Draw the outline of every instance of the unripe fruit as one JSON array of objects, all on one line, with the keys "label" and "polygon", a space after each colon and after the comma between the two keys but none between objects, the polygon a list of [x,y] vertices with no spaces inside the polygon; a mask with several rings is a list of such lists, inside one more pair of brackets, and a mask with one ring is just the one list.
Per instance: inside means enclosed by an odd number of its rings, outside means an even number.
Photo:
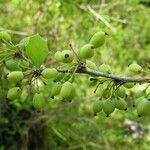
[{"label": "unripe fruit", "polygon": [[21,83],[22,87],[23,86],[29,85],[29,79],[23,79]]},{"label": "unripe fruit", "polygon": [[66,50],[62,51],[62,58],[64,63],[71,63],[73,60],[73,52],[69,50]]},{"label": "unripe fruit", "polygon": [[134,73],[137,73],[141,71],[142,69],[143,68],[139,65],[135,63],[129,65],[129,70]]},{"label": "unripe fruit", "polygon": [[103,108],[103,101],[101,100],[99,100],[99,98],[95,100],[93,104],[93,111],[95,115],[100,112]]},{"label": "unripe fruit", "polygon": [[79,54],[80,58],[83,59],[87,59],[93,57],[94,53],[94,50],[92,48],[94,47],[90,44],[87,44],[85,45],[80,49]]},{"label": "unripe fruit", "polygon": [[64,99],[67,100],[69,102],[73,101],[72,100],[72,98],[73,100],[76,94],[75,88],[73,88],[71,94],[66,98]]},{"label": "unripe fruit", "polygon": [[12,59],[11,59],[9,60],[8,60],[5,62],[6,68],[10,70],[11,71],[20,71],[21,69],[18,64],[18,62]]},{"label": "unripe fruit", "polygon": [[51,95],[52,97],[58,95],[60,92],[62,86],[61,83],[58,83],[54,84],[54,85],[51,90]]},{"label": "unripe fruit", "polygon": [[49,79],[53,78],[57,76],[58,72],[55,68],[47,68],[43,70],[41,74],[43,78],[48,79]]},{"label": "unripe fruit", "polygon": [[124,87],[120,87],[116,92],[116,96],[119,97],[124,98],[126,94],[125,88]]},{"label": "unripe fruit", "polygon": [[10,73],[7,75],[7,77],[8,81],[12,83],[16,83],[20,81],[24,78],[23,72],[19,71],[14,71]]},{"label": "unripe fruit", "polygon": [[129,89],[133,87],[135,84],[135,83],[130,82],[128,83],[123,84],[124,87]]},{"label": "unripe fruit", "polygon": [[62,62],[63,60],[62,52],[58,51],[57,51],[54,56],[54,59],[58,62]]},{"label": "unripe fruit", "polygon": [[43,109],[45,105],[45,101],[44,97],[42,93],[36,93],[33,98],[33,105],[35,109],[39,110]]},{"label": "unripe fruit", "polygon": [[7,98],[10,100],[15,100],[19,98],[20,98],[21,93],[21,89],[19,87],[15,87],[10,89],[9,90],[7,94]]},{"label": "unripe fruit", "polygon": [[97,84],[97,80],[95,79],[94,81],[94,79],[90,77],[89,79],[88,77],[88,85],[91,86],[95,86]]},{"label": "unripe fruit", "polygon": [[10,34],[6,33],[8,32],[2,31],[0,33],[0,40],[8,42],[11,42],[11,38]]},{"label": "unripe fruit", "polygon": [[111,73],[111,69],[109,65],[105,64],[101,64],[103,65],[100,65],[99,70],[101,72],[107,73]]},{"label": "unripe fruit", "polygon": [[60,71],[54,79],[54,81],[59,81],[63,79],[65,75],[64,73],[60,73]]},{"label": "unripe fruit", "polygon": [[29,63],[23,60],[19,60],[19,67],[24,68],[28,68],[29,67]]},{"label": "unripe fruit", "polygon": [[149,113],[150,113],[150,101],[147,99],[145,98],[139,102],[137,106],[137,113],[139,117],[140,117]]},{"label": "unripe fruit", "polygon": [[110,97],[111,95],[111,91],[107,88],[103,90],[102,93],[102,97],[106,98],[106,99]]},{"label": "unripe fruit", "polygon": [[97,70],[97,67],[95,63],[89,60],[86,60],[86,65],[88,68]]},{"label": "unripe fruit", "polygon": [[127,103],[124,99],[120,98],[118,99],[116,99],[115,104],[116,108],[120,110],[127,110]]},{"label": "unripe fruit", "polygon": [[25,48],[29,41],[30,37],[27,37],[23,39],[19,42],[19,47],[25,49]]},{"label": "unripe fruit", "polygon": [[24,89],[21,94],[20,97],[22,100],[26,100],[28,96],[28,94],[27,89]]},{"label": "unripe fruit", "polygon": [[112,99],[108,99],[104,102],[103,106],[103,110],[107,116],[108,118],[109,116],[115,109],[115,105],[113,100]]},{"label": "unripe fruit", "polygon": [[136,99],[135,98],[134,105],[135,106],[137,106],[141,100],[142,101],[145,97],[146,96],[142,96],[140,97]]},{"label": "unripe fruit", "polygon": [[145,95],[145,92],[141,90],[137,92],[133,95],[137,98],[141,97]]},{"label": "unripe fruit", "polygon": [[[63,84],[60,92],[60,94],[64,99],[70,99],[70,100],[74,98],[75,95],[75,89],[74,89],[74,86],[70,82],[67,81],[67,82],[66,82]],[[72,98],[70,99],[70,98]]]},{"label": "unripe fruit", "polygon": [[93,48],[97,48],[103,45],[105,41],[105,32],[98,32],[94,34],[90,41],[90,45],[91,44],[95,47]]}]

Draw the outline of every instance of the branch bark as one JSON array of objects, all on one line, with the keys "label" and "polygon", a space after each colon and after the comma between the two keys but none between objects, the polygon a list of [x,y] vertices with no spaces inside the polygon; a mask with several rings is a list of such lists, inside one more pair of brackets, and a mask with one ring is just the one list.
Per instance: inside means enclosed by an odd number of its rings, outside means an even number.
[{"label": "branch bark", "polygon": [[[93,75],[98,77],[102,77],[109,78],[115,81],[120,84],[123,84],[128,82],[141,83],[150,83],[150,78],[137,78],[123,77],[117,76],[119,75],[109,74],[105,73],[90,69],[84,66],[80,66],[76,71],[76,73],[86,74]],[[57,70],[60,72],[67,73],[71,71],[68,70]]]}]

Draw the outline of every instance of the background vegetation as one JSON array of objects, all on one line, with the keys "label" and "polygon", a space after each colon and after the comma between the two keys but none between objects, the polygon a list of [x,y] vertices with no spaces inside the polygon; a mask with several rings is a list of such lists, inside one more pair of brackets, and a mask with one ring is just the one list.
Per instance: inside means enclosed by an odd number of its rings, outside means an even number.
[{"label": "background vegetation", "polygon": [[[124,75],[128,75],[127,66],[132,62],[136,62],[145,67],[145,63],[150,63],[150,36],[149,32],[150,24],[150,8],[149,0],[35,0],[0,0],[0,30],[6,30],[12,34],[13,42],[17,43],[24,37],[37,33],[44,37],[48,40],[49,48],[51,54],[55,53],[58,50],[68,49],[71,42],[76,50],[86,43],[96,31],[103,30],[110,34],[104,46],[100,48],[92,60],[98,65],[102,63],[107,63],[112,66],[113,73]],[[81,82],[78,92],[78,97],[72,103],[68,104],[61,102],[49,101],[47,111],[38,113],[33,110],[30,98],[23,101],[18,101],[15,103],[11,104],[2,98],[0,100],[0,150],[16,150],[25,149],[50,150],[64,150],[68,149],[87,150],[110,150],[121,149],[126,150],[130,149],[139,150],[150,150],[150,138],[149,133],[146,133],[143,138],[133,139],[131,132],[127,132],[124,123],[124,119],[130,119],[142,124],[148,128],[149,128],[149,117],[138,118],[134,109],[131,105],[134,98],[133,92],[139,87],[134,88],[128,95],[127,100],[130,106],[127,112],[116,111],[110,118],[106,118],[104,114],[101,113],[95,117],[92,112],[91,108],[93,100],[95,100],[95,96],[93,93],[93,87],[88,86],[86,76],[82,75],[76,82]],[[52,55],[49,55],[48,63],[55,66]],[[7,85],[7,83],[0,83]]]}]

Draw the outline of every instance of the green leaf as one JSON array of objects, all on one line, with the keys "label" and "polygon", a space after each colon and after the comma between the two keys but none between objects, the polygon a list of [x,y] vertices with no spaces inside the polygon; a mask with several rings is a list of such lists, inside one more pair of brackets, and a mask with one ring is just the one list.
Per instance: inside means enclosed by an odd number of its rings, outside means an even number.
[{"label": "green leaf", "polygon": [[39,68],[43,63],[48,54],[48,49],[47,42],[39,35],[33,35],[35,36],[31,36],[26,44],[25,50],[26,56],[30,59],[33,64],[34,65]]}]

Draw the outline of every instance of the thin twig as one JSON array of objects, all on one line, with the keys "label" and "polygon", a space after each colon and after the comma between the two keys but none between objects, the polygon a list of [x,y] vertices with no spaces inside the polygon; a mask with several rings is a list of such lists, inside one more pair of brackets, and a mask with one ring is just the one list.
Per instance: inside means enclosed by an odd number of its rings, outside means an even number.
[{"label": "thin twig", "polygon": [[129,22],[125,19],[122,19],[109,16],[105,15],[102,17],[107,18],[108,18],[112,20],[113,21],[119,22],[120,23],[127,24]]},{"label": "thin twig", "polygon": [[11,30],[0,27],[0,31],[5,31],[13,34],[25,36],[30,35],[29,33],[20,31]]},{"label": "thin twig", "polygon": [[104,17],[96,12],[95,13],[95,9],[94,11],[90,6],[87,6],[87,8],[93,16],[102,21],[107,27],[111,29],[112,32],[116,32],[116,30]]},{"label": "thin twig", "polygon": [[18,54],[22,57],[23,61],[24,60],[30,64],[32,67],[33,65],[33,63],[26,57],[21,53]]}]

